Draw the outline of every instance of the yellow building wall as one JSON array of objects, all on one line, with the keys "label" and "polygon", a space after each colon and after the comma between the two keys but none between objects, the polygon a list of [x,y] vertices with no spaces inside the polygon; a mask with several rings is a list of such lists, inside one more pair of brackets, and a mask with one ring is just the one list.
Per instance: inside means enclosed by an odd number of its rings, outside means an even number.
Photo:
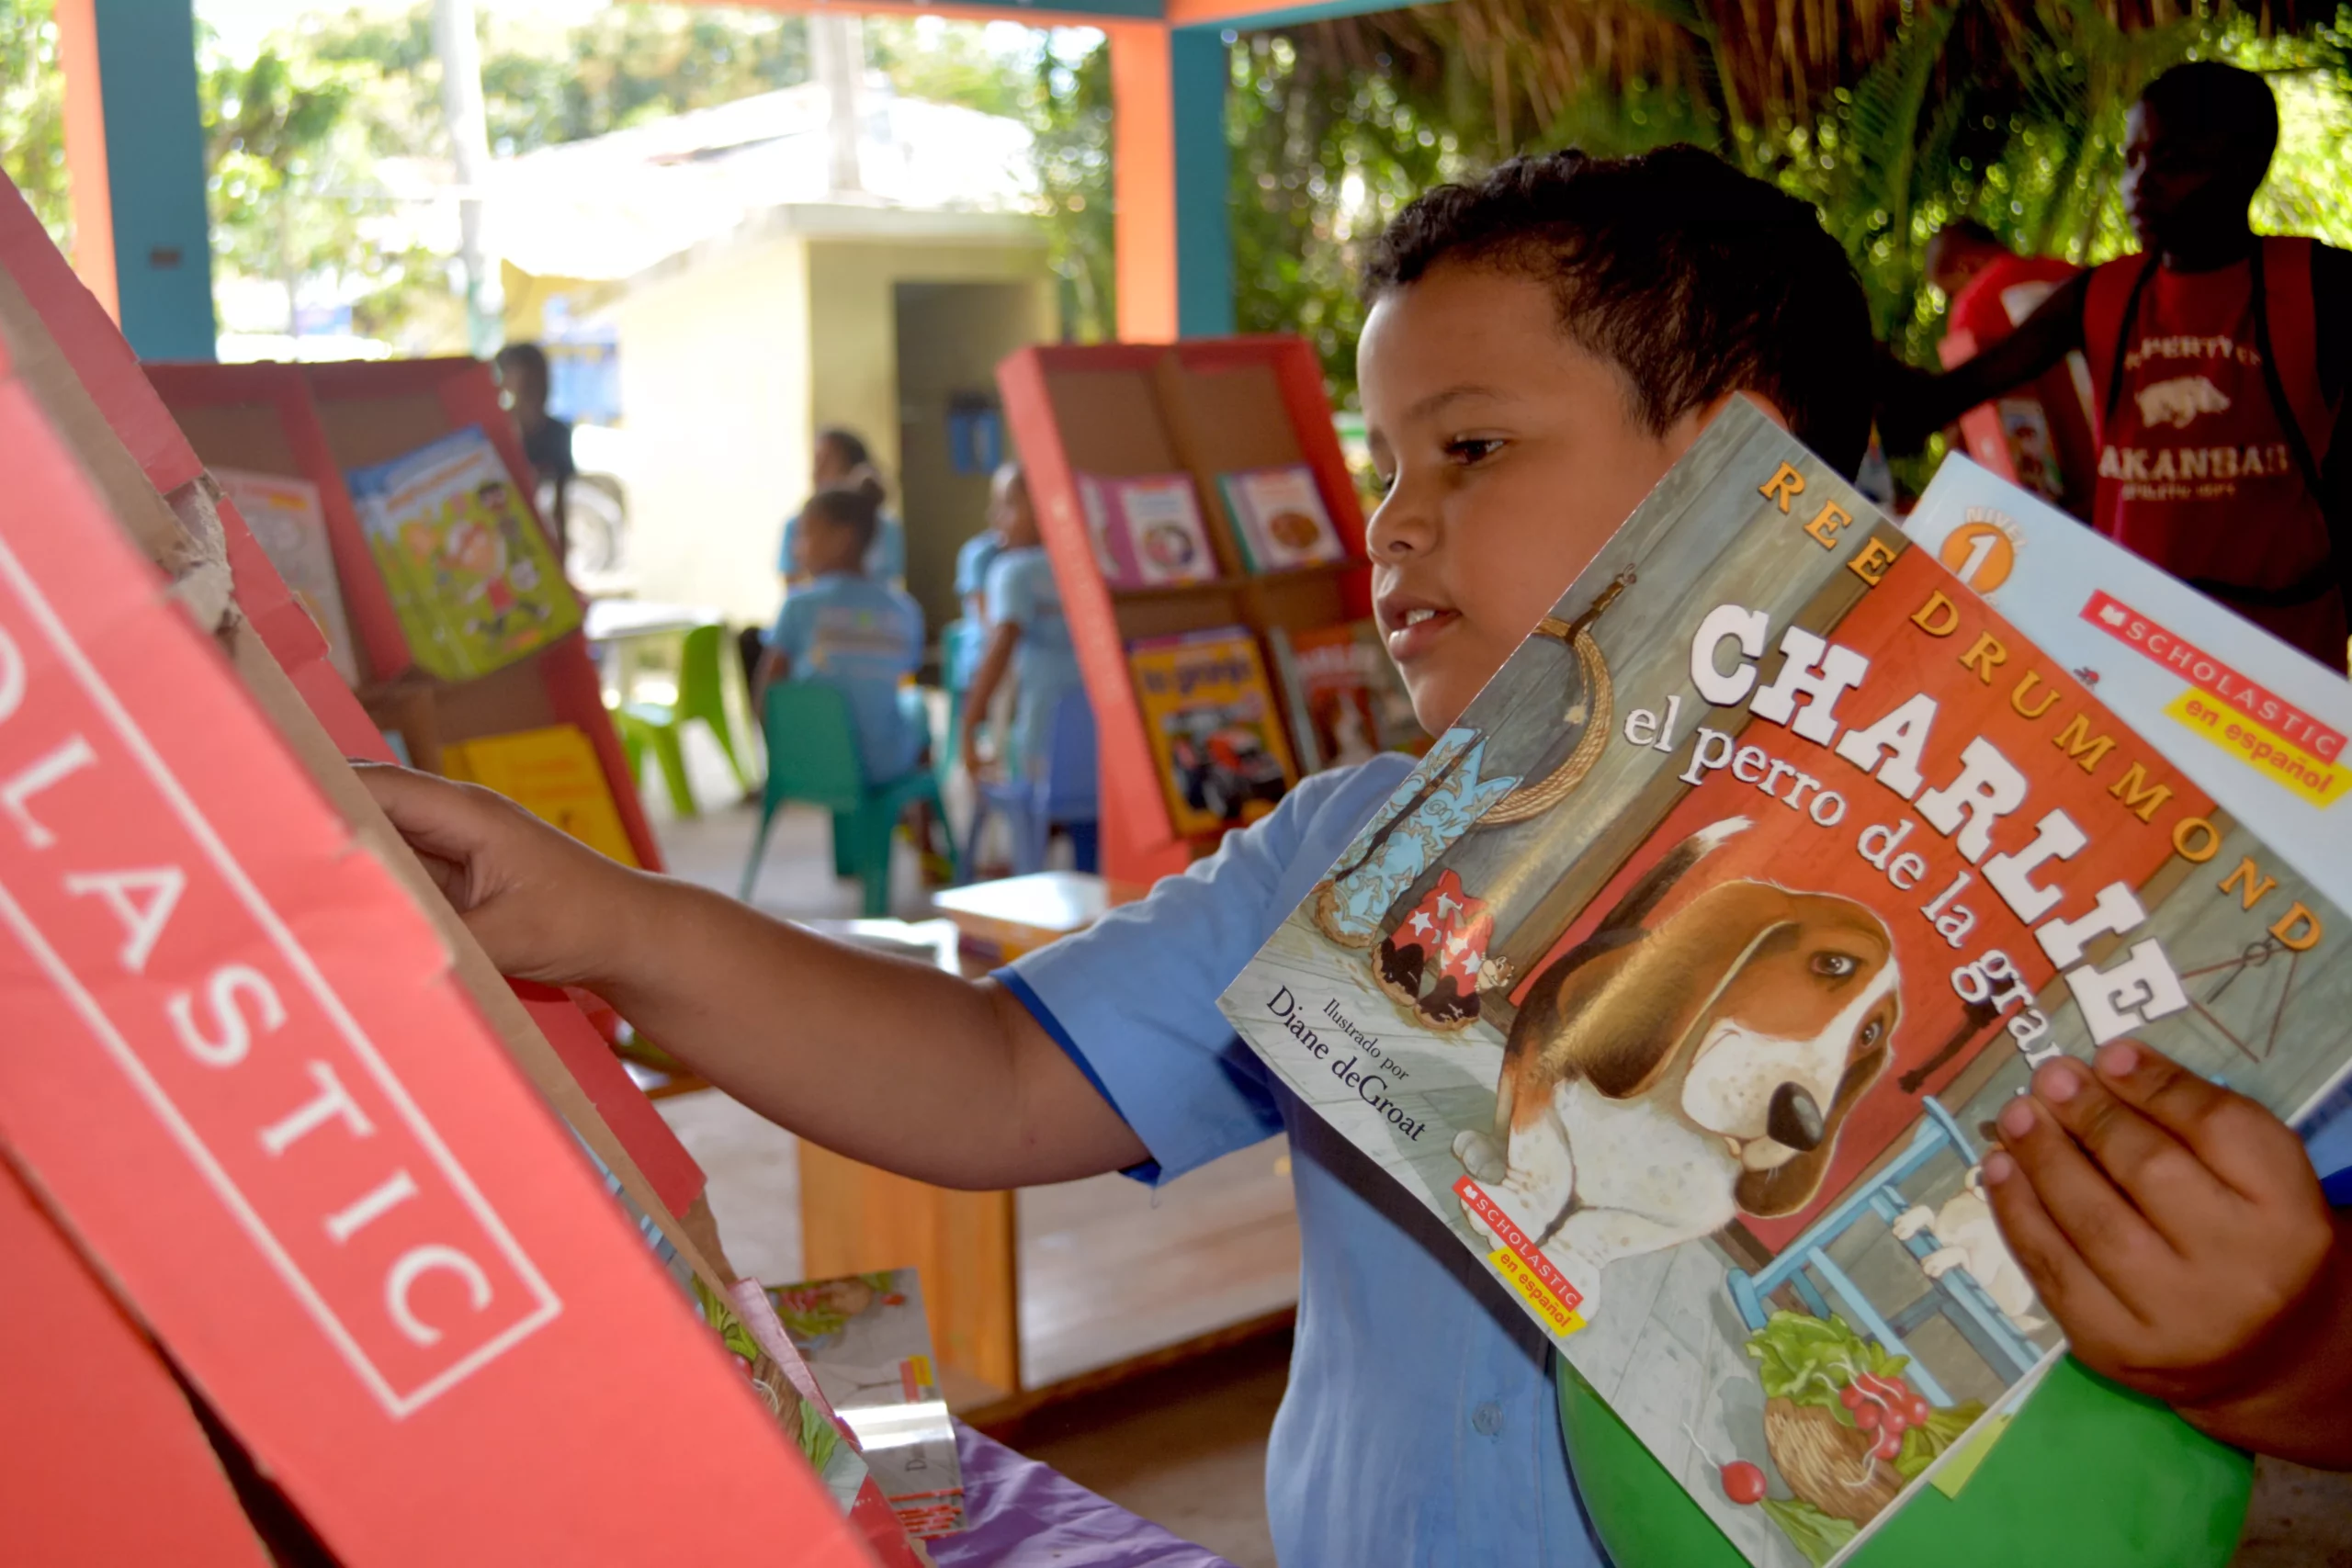
[{"label": "yellow building wall", "polygon": [[811,409],[815,426],[846,425],[865,436],[893,482],[892,504],[908,524],[908,589],[922,603],[933,635],[956,613],[952,583],[956,549],[985,522],[986,476],[952,474],[947,465],[944,395],[950,389],[993,394],[995,363],[1022,345],[1050,339],[1057,331],[1053,278],[1044,244],[817,240],[809,243]]},{"label": "yellow building wall", "polygon": [[806,495],[811,442],[808,267],[805,243],[781,238],[694,257],[693,263],[634,283],[616,306],[621,403],[631,455],[626,566],[643,599],[715,606],[740,624],[771,621],[781,600],[781,582],[775,570],[782,522]]},{"label": "yellow building wall", "polygon": [[[944,422],[929,390],[950,384],[992,393],[996,360],[1055,332],[1054,282],[1043,243],[809,239],[780,234],[698,251],[629,286],[616,307],[621,402],[631,454],[627,568],[641,598],[718,607],[741,625],[772,620],[783,592],[775,567],[782,523],[807,496],[814,430],[837,423],[860,432],[892,480],[892,504],[909,522],[909,586],[924,604],[933,634],[952,614],[955,551],[983,522],[986,478],[944,475]],[[911,312],[923,342],[901,345],[899,284],[990,286],[924,290]],[[900,397],[902,363],[927,389],[912,407]]]}]

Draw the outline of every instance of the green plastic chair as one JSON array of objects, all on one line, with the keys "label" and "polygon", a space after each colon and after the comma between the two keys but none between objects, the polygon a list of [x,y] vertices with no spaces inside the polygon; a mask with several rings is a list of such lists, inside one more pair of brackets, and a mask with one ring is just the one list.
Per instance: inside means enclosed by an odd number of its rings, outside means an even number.
[{"label": "green plastic chair", "polygon": [[625,703],[615,716],[633,776],[641,783],[642,758],[649,750],[655,756],[675,812],[684,818],[699,814],[684,768],[681,738],[685,723],[698,719],[710,728],[740,785],[748,795],[752,785],[738,750],[725,700],[721,671],[726,640],[725,629],[716,624],[691,628],[683,638],[677,696],[673,704]]},{"label": "green plastic chair", "polygon": [[833,861],[837,875],[857,877],[864,886],[863,914],[871,919],[888,916],[892,837],[905,808],[923,801],[944,819],[935,776],[921,764],[898,779],[870,788],[865,780],[847,702],[838,690],[816,682],[782,682],[768,688],[762,719],[769,760],[759,823],[738,897],[748,902],[752,897],[775,812],[787,799],[822,807],[833,815]]},{"label": "green plastic chair", "polygon": [[[2246,1513],[2254,1469],[2250,1456],[2199,1434],[2165,1406],[2098,1377],[2069,1358],[2052,1370],[1953,1499],[1930,1487],[1890,1519],[1854,1557],[1852,1568],[2002,1568],[2011,1564],[2129,1565],[2132,1568],[2221,1568],[2232,1560]],[[1744,1568],[1745,1559],[1566,1359],[1555,1357],[1562,1425],[1578,1488],[1595,1529],[1618,1568]]]}]

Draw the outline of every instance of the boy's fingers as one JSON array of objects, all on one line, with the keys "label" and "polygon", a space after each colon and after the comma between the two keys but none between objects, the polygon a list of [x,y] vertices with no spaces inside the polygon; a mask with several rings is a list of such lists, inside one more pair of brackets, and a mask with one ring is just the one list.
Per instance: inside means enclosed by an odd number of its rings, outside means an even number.
[{"label": "boy's fingers", "polygon": [[1996,1120],[2003,1144],[2038,1198],[2040,1211],[2058,1228],[2074,1252],[2127,1304],[2141,1298],[2147,1280],[2168,1279],[2177,1258],[2172,1248],[2056,1121],[2050,1110],[2030,1096],[2019,1096],[2005,1106]]},{"label": "boy's fingers", "polygon": [[2211,1082],[2143,1044],[2126,1040],[2100,1048],[2094,1059],[2098,1077],[2118,1099],[2134,1108],[2187,1148],[2225,1184],[2251,1201],[2275,1190],[2282,1178],[2301,1174],[2308,1163],[2294,1134],[2255,1103]]},{"label": "boy's fingers", "polygon": [[2182,1143],[2104,1087],[2084,1065],[2064,1057],[2044,1065],[2033,1077],[2034,1094],[2061,1126],[2088,1153],[2109,1180],[2178,1251],[2187,1254],[2186,1238],[2211,1235],[2227,1224],[2236,1195]]},{"label": "boy's fingers", "polygon": [[464,865],[484,841],[481,818],[474,796],[479,793],[470,787],[392,766],[368,764],[355,767],[356,776],[395,828],[421,855],[437,857],[455,865]]},{"label": "boy's fingers", "polygon": [[1987,1194],[2007,1248],[2034,1286],[2038,1297],[2061,1320],[2073,1338],[2116,1337],[2138,1321],[2075,1249],[2043,1206],[2031,1183],[2010,1156],[1996,1151],[1985,1158],[1984,1171]]}]

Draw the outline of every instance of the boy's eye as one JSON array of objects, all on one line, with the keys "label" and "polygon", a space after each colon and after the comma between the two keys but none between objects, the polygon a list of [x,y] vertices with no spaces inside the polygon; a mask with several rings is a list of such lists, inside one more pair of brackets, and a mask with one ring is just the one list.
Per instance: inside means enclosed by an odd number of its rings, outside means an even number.
[{"label": "boy's eye", "polygon": [[1500,448],[1503,444],[1499,439],[1471,437],[1464,437],[1447,441],[1444,450],[1451,460],[1465,465],[1474,465],[1486,459]]}]

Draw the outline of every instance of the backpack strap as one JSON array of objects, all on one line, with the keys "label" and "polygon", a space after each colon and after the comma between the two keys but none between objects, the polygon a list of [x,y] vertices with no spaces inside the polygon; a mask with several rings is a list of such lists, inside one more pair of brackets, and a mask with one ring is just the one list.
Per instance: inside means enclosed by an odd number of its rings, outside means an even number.
[{"label": "backpack strap", "polygon": [[2122,387],[2128,329],[2158,262],[2154,254],[2134,254],[2104,264],[2092,272],[2084,303],[2084,355],[2090,368],[2098,423],[2093,433],[2094,442],[2104,444]]}]

